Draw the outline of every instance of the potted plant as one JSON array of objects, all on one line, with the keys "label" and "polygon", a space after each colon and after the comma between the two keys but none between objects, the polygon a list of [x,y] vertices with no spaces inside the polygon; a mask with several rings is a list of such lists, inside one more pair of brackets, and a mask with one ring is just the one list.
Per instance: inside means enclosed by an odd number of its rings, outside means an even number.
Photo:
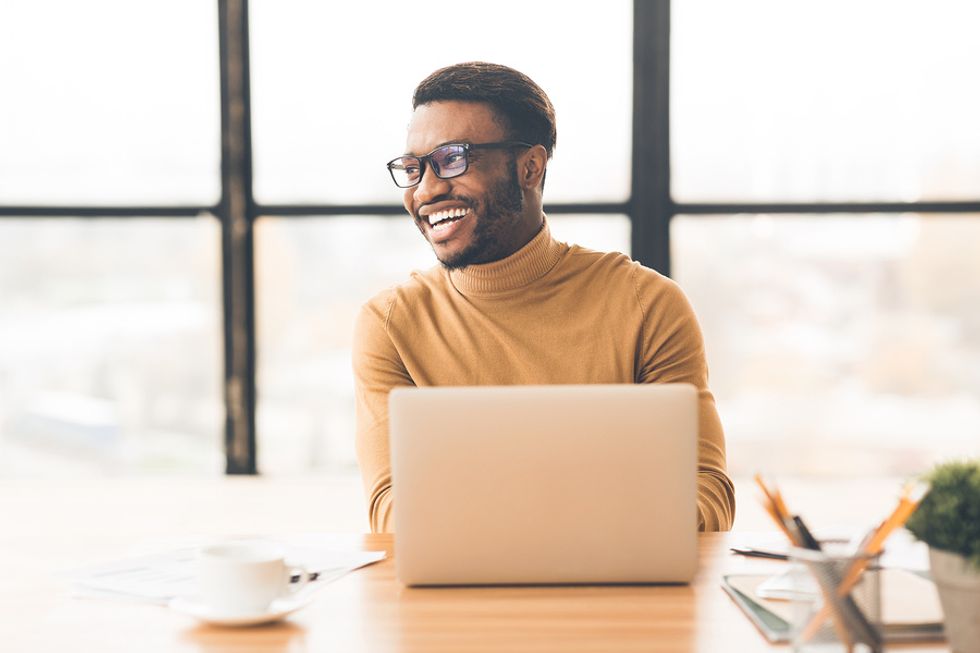
[{"label": "potted plant", "polygon": [[937,586],[945,618],[946,633],[953,653],[980,653],[980,459],[942,463],[935,467],[928,475],[930,490],[908,522],[907,528],[917,538],[929,545],[931,574]]}]

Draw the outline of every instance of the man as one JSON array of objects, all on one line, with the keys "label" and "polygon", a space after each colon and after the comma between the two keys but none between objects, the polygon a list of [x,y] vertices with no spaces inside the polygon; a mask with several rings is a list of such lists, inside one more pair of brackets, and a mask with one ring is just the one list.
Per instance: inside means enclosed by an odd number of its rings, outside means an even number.
[{"label": "man", "polygon": [[[414,274],[408,282],[377,295],[362,308],[356,327],[354,349],[358,455],[369,503],[371,529],[376,532],[391,531],[393,503],[388,444],[388,393],[395,386],[483,385],[688,382],[700,389],[698,495],[699,527],[704,530],[729,530],[734,516],[734,490],[726,471],[723,432],[707,382],[707,370],[700,327],[685,297],[674,282],[618,253],[604,254],[553,240],[541,207],[545,173],[556,139],[554,109],[544,92],[524,74],[503,66],[478,62],[455,65],[436,71],[416,87],[406,153],[387,164],[395,184],[404,190],[404,206],[442,265]],[[637,519],[656,518],[637,505]]]}]

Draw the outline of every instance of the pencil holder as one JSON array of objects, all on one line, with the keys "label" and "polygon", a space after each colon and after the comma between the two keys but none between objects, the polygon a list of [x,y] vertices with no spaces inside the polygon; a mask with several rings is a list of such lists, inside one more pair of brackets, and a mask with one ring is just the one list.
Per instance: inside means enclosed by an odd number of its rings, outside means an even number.
[{"label": "pencil holder", "polygon": [[792,649],[794,653],[879,652],[883,649],[880,632],[881,614],[881,595],[878,556],[847,553],[825,544],[825,550],[795,548],[790,550],[793,610]]}]

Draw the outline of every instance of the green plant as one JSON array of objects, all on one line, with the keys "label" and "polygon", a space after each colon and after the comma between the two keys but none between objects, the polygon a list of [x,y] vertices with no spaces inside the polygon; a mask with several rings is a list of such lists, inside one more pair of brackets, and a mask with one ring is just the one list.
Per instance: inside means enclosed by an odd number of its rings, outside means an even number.
[{"label": "green plant", "polygon": [[930,484],[930,490],[907,523],[907,528],[917,538],[925,542],[931,547],[962,555],[980,570],[980,459],[968,460],[947,462],[936,466],[925,478]]}]

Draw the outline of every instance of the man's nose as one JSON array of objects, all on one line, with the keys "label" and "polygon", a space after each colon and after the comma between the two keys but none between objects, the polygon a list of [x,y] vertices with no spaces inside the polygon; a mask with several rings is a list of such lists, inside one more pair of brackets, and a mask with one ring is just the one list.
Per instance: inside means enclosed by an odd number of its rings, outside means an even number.
[{"label": "man's nose", "polygon": [[423,171],[421,179],[419,183],[415,188],[414,195],[416,206],[420,206],[431,201],[435,198],[447,193],[450,185],[448,180],[440,179],[434,172],[431,165],[426,165]]}]

